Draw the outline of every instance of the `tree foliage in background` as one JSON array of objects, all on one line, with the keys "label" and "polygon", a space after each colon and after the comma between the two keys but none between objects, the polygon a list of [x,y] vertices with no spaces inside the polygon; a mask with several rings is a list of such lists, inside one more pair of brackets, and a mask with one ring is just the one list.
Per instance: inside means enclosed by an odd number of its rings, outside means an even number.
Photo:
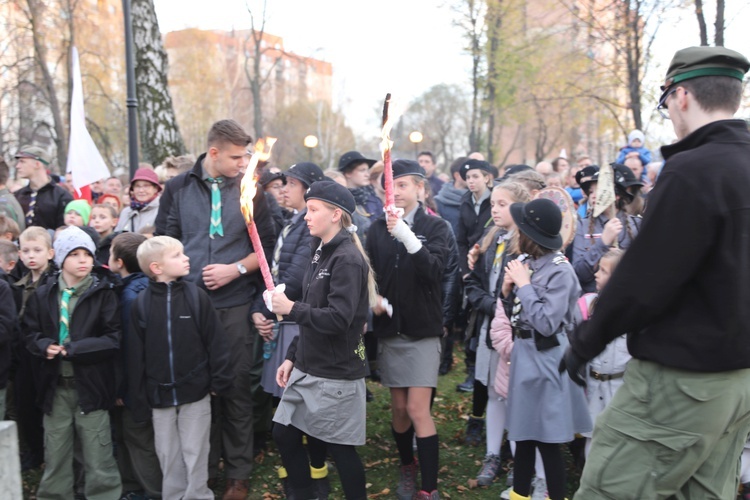
[{"label": "tree foliage in background", "polygon": [[123,73],[123,61],[124,43],[122,30],[101,30],[102,25],[122,25],[122,12],[114,5],[73,0],[14,0],[0,3],[0,145],[0,154],[8,158],[23,144],[34,143],[48,150],[57,160],[51,169],[60,173],[66,172],[71,87],[70,52],[72,44],[77,46],[80,56],[88,128],[101,153],[111,166],[122,165],[125,138],[124,121],[124,86],[117,80]]},{"label": "tree foliage in background", "polygon": [[[179,130],[168,85],[168,59],[164,48],[157,18],[152,0],[132,0],[132,18],[135,59],[136,88],[138,103],[138,118],[140,137],[140,157],[145,161],[155,165],[161,163],[168,156],[184,154],[185,146]],[[203,74],[195,73],[194,78],[202,78]]]},{"label": "tree foliage in background", "polygon": [[[279,139],[274,147],[272,160],[274,164],[283,170],[297,162],[311,160],[323,169],[335,168],[339,158],[343,153],[355,149],[355,140],[353,132],[346,124],[344,114],[339,110],[333,109],[329,103],[322,101],[312,103],[305,101],[298,101],[277,111],[272,122],[268,126],[267,130],[269,135]],[[311,134],[318,138],[318,146],[309,150],[303,144],[304,137]]]}]

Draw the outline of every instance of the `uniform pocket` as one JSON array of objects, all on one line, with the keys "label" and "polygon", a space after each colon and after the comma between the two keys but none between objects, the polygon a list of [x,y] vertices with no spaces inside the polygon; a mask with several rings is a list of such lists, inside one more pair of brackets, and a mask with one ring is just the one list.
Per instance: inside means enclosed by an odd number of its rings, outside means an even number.
[{"label": "uniform pocket", "polygon": [[623,412],[611,406],[598,420],[594,435],[594,446],[587,462],[582,483],[595,491],[604,492],[619,500],[649,498],[655,498],[658,480],[667,476],[674,477],[673,471],[682,466],[681,460],[685,455],[685,450],[696,443],[702,436],[654,424]]},{"label": "uniform pocket", "polygon": [[335,432],[343,420],[347,418],[346,409],[357,393],[355,384],[350,381],[324,380],[320,385],[320,397],[318,401],[318,408],[314,413],[311,425],[323,433],[328,434]]}]

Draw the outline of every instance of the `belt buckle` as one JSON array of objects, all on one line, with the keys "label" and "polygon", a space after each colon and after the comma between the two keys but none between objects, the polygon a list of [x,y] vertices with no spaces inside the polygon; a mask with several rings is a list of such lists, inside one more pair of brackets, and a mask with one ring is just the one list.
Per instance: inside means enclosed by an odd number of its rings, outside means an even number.
[{"label": "belt buckle", "polygon": [[603,378],[602,374],[593,370],[591,370],[591,374],[594,379],[597,380],[603,380]]}]

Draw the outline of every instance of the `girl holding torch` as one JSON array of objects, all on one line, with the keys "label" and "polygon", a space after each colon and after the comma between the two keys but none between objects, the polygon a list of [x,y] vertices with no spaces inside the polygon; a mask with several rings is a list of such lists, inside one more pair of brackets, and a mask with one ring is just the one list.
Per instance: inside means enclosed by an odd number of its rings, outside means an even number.
[{"label": "girl holding torch", "polygon": [[358,238],[351,217],[356,207],[353,195],[344,187],[332,181],[314,182],[306,194],[307,212],[305,220],[313,238],[314,254],[304,277],[302,300],[290,301],[282,291],[271,294],[271,311],[285,316],[299,325],[300,333],[288,349],[286,359],[277,371],[276,382],[285,389],[275,415],[273,433],[296,498],[305,499],[316,497],[310,471],[310,462],[302,441],[303,434],[308,435],[308,442],[316,440],[324,443],[337,465],[346,499],[366,499],[366,488],[364,468],[354,446],[365,445],[365,351],[363,341],[364,326],[372,300],[377,296],[373,274]]},{"label": "girl holding torch", "polygon": [[[395,208],[403,211],[400,217],[395,209],[374,222],[368,232],[367,247],[382,295],[374,309],[373,330],[378,339],[378,359],[383,385],[391,389],[392,431],[401,460],[400,479],[396,493],[399,499],[439,499],[437,488],[439,445],[436,427],[430,413],[430,404],[433,388],[437,387],[438,370],[440,359],[442,328],[442,280],[449,254],[450,228],[443,220],[425,213],[417,201],[425,183],[425,171],[413,160],[395,160],[392,165],[392,186],[385,185],[393,194]],[[420,464],[415,461],[412,441],[415,434]],[[421,492],[416,490],[417,468],[421,471]]]}]

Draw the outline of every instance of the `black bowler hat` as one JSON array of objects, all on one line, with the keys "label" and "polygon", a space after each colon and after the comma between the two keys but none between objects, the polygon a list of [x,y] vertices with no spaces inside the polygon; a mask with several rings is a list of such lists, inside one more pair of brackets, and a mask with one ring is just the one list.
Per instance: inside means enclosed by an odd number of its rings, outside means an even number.
[{"label": "black bowler hat", "polygon": [[[392,164],[393,178],[394,180],[401,177],[412,175],[422,178],[426,178],[425,170],[414,160],[400,159],[396,159]],[[381,178],[381,186],[385,188],[385,177],[384,174]]]},{"label": "black bowler hat", "polygon": [[355,199],[348,189],[334,181],[321,180],[313,183],[305,194],[305,200],[314,199],[320,200],[336,206],[344,210],[351,216],[356,208]]},{"label": "black bowler hat", "polygon": [[490,174],[493,175],[492,167],[487,161],[472,159],[468,159],[461,167],[459,171],[460,175],[463,180],[466,180],[466,176],[469,170],[478,169]]},{"label": "black bowler hat", "polygon": [[272,172],[268,170],[265,170],[260,177],[259,182],[264,189],[269,183],[279,179],[286,185],[286,178],[284,174],[280,172]]},{"label": "black bowler hat", "polygon": [[583,168],[576,172],[575,177],[576,181],[583,191],[588,195],[590,191],[591,183],[597,181],[598,177],[599,166],[595,165],[590,165]]},{"label": "black bowler hat", "polygon": [[362,154],[356,151],[350,151],[341,156],[339,161],[338,168],[339,172],[346,172],[349,168],[353,168],[353,167],[362,163],[366,163],[369,169],[377,160],[365,158]]},{"label": "black bowler hat", "polygon": [[515,203],[510,206],[510,213],[520,232],[524,234],[541,247],[553,250],[559,250],[562,246],[562,238],[560,234],[562,223],[562,213],[555,203],[545,198],[539,198],[526,203]]},{"label": "black bowler hat", "polygon": [[530,170],[534,170],[530,166],[523,164],[515,164],[507,167],[505,169],[503,176],[498,179],[499,182],[502,182],[508,179],[512,175],[520,172]]},{"label": "black bowler hat", "polygon": [[325,179],[322,169],[316,164],[309,162],[301,162],[293,165],[285,172],[285,176],[297,179],[307,187],[309,187],[315,182],[321,181]]}]

